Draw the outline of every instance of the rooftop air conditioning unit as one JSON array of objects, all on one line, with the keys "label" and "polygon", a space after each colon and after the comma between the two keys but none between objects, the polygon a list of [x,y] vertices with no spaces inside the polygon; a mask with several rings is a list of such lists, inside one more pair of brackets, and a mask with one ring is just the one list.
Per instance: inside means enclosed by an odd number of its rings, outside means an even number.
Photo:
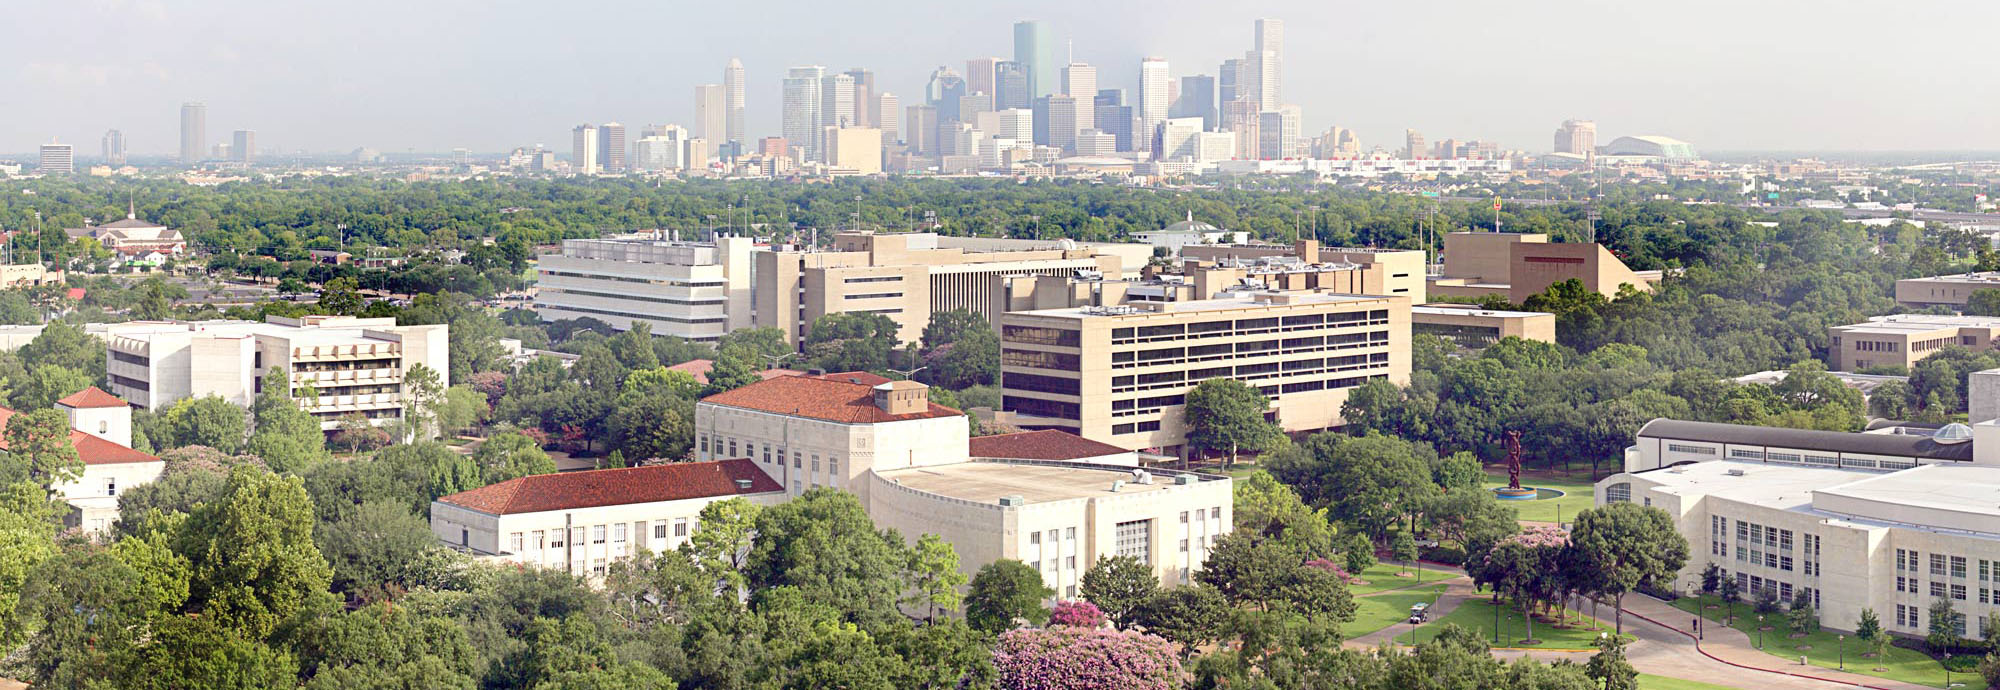
[{"label": "rooftop air conditioning unit", "polygon": [[1725,473],[1729,476],[1741,477],[1746,475],[1746,472],[1742,469],[1730,469]]},{"label": "rooftop air conditioning unit", "polygon": [[1023,496],[1019,495],[1007,495],[999,498],[999,505],[1006,507],[1017,507],[1025,505],[1025,500]]},{"label": "rooftop air conditioning unit", "polygon": [[1120,492],[1126,483],[1124,480],[1117,480],[1112,483],[1110,490],[1112,492]]},{"label": "rooftop air conditioning unit", "polygon": [[1175,477],[1175,483],[1178,485],[1192,485],[1198,482],[1198,477],[1191,474],[1180,474]]},{"label": "rooftop air conditioning unit", "polygon": [[752,479],[735,479],[734,484],[739,491],[743,490],[747,490],[751,488],[753,484]]}]

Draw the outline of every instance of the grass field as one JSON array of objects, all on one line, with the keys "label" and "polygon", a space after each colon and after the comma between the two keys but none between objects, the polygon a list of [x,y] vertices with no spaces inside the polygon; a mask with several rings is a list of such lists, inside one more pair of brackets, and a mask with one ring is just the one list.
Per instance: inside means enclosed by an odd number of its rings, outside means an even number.
[{"label": "grass field", "polygon": [[[1520,641],[1527,638],[1527,627],[1518,608],[1503,598],[1500,613],[1500,635],[1495,647],[1527,647],[1547,649],[1593,649],[1600,632],[1610,632],[1611,624],[1586,617],[1584,627],[1557,628],[1537,618],[1533,627],[1534,639],[1541,641],[1534,645],[1521,645]],[[1465,601],[1450,613],[1418,628],[1420,639],[1427,639],[1445,624],[1454,624],[1472,631],[1491,642],[1494,636],[1495,607],[1484,596]],[[1569,615],[1573,625],[1576,615],[1573,609]]]},{"label": "grass field", "polygon": [[[1850,636],[1845,642],[1845,671],[1936,687],[1944,687],[1945,679],[1943,665],[1922,652],[1893,646],[1888,650],[1886,661],[1860,657],[1863,644]],[[1839,668],[1842,642],[1831,632],[1814,632],[1800,638],[1791,638],[1789,626],[1783,614],[1765,615],[1764,624],[1773,628],[1762,633],[1765,653],[1794,662],[1803,654],[1812,665],[1828,668]],[[1716,597],[1680,598],[1672,603],[1676,608],[1701,615],[1706,619],[1719,622],[1726,616],[1727,608],[1706,609],[1703,605],[1719,603]],[[1758,638],[1758,620],[1750,604],[1740,603],[1735,606],[1735,627],[1749,635],[1754,643]],[[1973,680],[1972,674],[1959,674],[1953,680]],[[1875,671],[1878,666],[1888,670]]]},{"label": "grass field", "polygon": [[1358,597],[1363,595],[1386,590],[1417,586],[1421,584],[1427,586],[1432,582],[1458,577],[1457,573],[1436,570],[1430,567],[1423,568],[1422,584],[1417,581],[1415,569],[1408,570],[1410,577],[1396,577],[1397,572],[1405,572],[1405,568],[1396,562],[1382,561],[1364,571],[1360,576],[1367,584],[1349,586],[1349,592]]},{"label": "grass field", "polygon": [[1444,589],[1443,585],[1433,586],[1428,584],[1418,588],[1356,598],[1356,619],[1342,626],[1344,636],[1351,639],[1372,633],[1401,623],[1407,628],[1406,622],[1410,607],[1418,603],[1434,603]]},{"label": "grass field", "polygon": [[[1529,501],[1502,501],[1502,504],[1515,509],[1519,520],[1541,522],[1556,522],[1559,513],[1563,522],[1572,521],[1577,512],[1593,506],[1593,485],[1582,479],[1564,479],[1523,477],[1523,487],[1544,487],[1564,491],[1565,495],[1561,498]],[[1483,487],[1492,488],[1508,485],[1505,472],[1498,473],[1488,472]]]},{"label": "grass field", "polygon": [[1646,674],[1641,674],[1638,678],[1638,689],[1643,690],[1731,690],[1730,686],[1719,685],[1702,682],[1669,677]]}]

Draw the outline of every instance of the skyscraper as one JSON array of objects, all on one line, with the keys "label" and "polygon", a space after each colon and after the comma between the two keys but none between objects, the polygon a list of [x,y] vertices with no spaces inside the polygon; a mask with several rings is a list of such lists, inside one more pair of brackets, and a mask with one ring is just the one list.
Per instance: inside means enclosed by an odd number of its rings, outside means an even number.
[{"label": "skyscraper", "polygon": [[609,122],[599,127],[599,141],[597,145],[597,153],[599,169],[604,172],[624,172],[626,168],[627,142],[625,126],[616,122]]},{"label": "skyscraper", "polygon": [[231,146],[231,155],[236,162],[247,165],[254,162],[256,153],[255,130],[236,130],[233,134],[233,142]]},{"label": "skyscraper", "polygon": [[1577,154],[1588,158],[1594,156],[1596,129],[1593,120],[1565,120],[1554,135],[1554,152],[1559,153]]},{"label": "skyscraper", "polygon": [[893,93],[884,91],[877,95],[871,107],[871,116],[877,128],[881,129],[885,148],[888,148],[890,143],[901,140],[900,126],[901,122],[900,101]]},{"label": "skyscraper", "polygon": [[854,77],[845,72],[824,77],[821,89],[822,100],[820,126],[841,128],[857,126],[856,111],[856,82]]},{"label": "skyscraper", "polygon": [[1097,92],[1097,73],[1095,67],[1084,63],[1072,62],[1065,66],[1063,72],[1063,94],[1070,96],[1075,107],[1072,141],[1075,133],[1096,128],[1094,118],[1094,105]]},{"label": "skyscraper", "polygon": [[927,104],[914,104],[907,106],[905,112],[906,116],[902,124],[903,138],[911,155],[929,156],[938,154],[938,118],[936,106]]},{"label": "skyscraper", "polygon": [[782,113],[782,134],[789,144],[804,149],[808,160],[816,160],[819,152],[818,145],[822,103],[822,82],[825,70],[822,65],[790,67],[783,82]]},{"label": "skyscraper", "polygon": [[[1168,63],[1165,58],[1149,57],[1143,59],[1140,68],[1139,106],[1138,111],[1139,131],[1150,132],[1169,116],[1170,105],[1168,92],[1171,80]],[[1150,145],[1149,141],[1142,143],[1142,147]]]},{"label": "skyscraper", "polygon": [[[1078,99],[1065,93],[1047,96],[1047,145],[1065,149],[1073,149],[1076,135],[1085,129],[1078,126],[1077,121],[1078,116],[1094,106],[1080,104]],[[1083,101],[1087,104],[1094,101],[1094,97]],[[1037,117],[1038,122],[1044,119]]]},{"label": "skyscraper", "polygon": [[997,109],[1029,108],[1033,104],[1034,97],[1029,86],[1026,68],[1020,63],[1012,61],[1002,61],[995,66],[995,104]]},{"label": "skyscraper", "polygon": [[1281,20],[1261,18],[1255,21],[1254,28],[1255,39],[1252,52],[1256,59],[1258,94],[1261,106],[1266,110],[1276,110],[1282,103],[1282,60],[1284,28]]},{"label": "skyscraper", "polygon": [[186,102],[181,109],[180,162],[185,165],[193,165],[202,161],[208,146],[205,140],[206,122],[206,105],[200,102]]},{"label": "skyscraper", "polygon": [[967,67],[965,75],[968,93],[983,93],[997,97],[998,93],[996,81],[997,70],[1001,59],[996,57],[980,57],[967,60]]},{"label": "skyscraper", "polygon": [[1299,106],[1289,105],[1276,110],[1261,112],[1259,116],[1259,157],[1268,160],[1304,158],[1304,141],[1301,135],[1301,124],[1302,116]]},{"label": "skyscraper", "polygon": [[1052,31],[1037,21],[1018,21],[1014,26],[1014,62],[1021,64],[1027,77],[1027,87],[1030,98],[1037,98],[1051,94],[1058,86],[1058,67],[1054,51],[1055,43]]},{"label": "skyscraper", "polygon": [[1278,54],[1270,51],[1248,51],[1243,59],[1239,85],[1239,97],[1247,97],[1257,102],[1262,109],[1269,110],[1277,108],[1282,101],[1279,83],[1280,73]]},{"label": "skyscraper", "polygon": [[854,95],[855,110],[853,126],[877,128],[877,122],[870,108],[878,91],[873,71],[855,67],[846,73],[855,80]]},{"label": "skyscraper", "polygon": [[1221,125],[1223,130],[1235,133],[1235,158],[1244,159],[1257,159],[1261,154],[1259,129],[1261,122],[1261,112],[1255,99],[1243,98],[1222,104],[1221,113]]},{"label": "skyscraper", "polygon": [[110,129],[103,136],[101,141],[102,155],[108,165],[123,165],[127,159],[125,138],[121,130],[115,129]]},{"label": "skyscraper", "polygon": [[599,170],[598,154],[599,136],[597,128],[593,125],[586,123],[573,128],[572,170],[578,175],[595,175]]},{"label": "skyscraper", "polygon": [[74,153],[71,145],[52,142],[40,146],[38,171],[46,175],[65,175],[74,173]]},{"label": "skyscraper", "polygon": [[[693,136],[705,140],[711,148],[734,148],[729,146],[727,86],[718,84],[703,84],[694,87],[695,118]],[[712,155],[717,151],[708,151]]]},{"label": "skyscraper", "polygon": [[960,99],[965,93],[965,82],[960,75],[947,66],[940,66],[932,74],[926,86],[926,103],[937,108],[939,123],[963,121],[959,109]]},{"label": "skyscraper", "polygon": [[1405,129],[1406,145],[1403,152],[1405,159],[1420,159],[1425,157],[1427,149],[1424,135],[1413,129]]},{"label": "skyscraper", "polygon": [[1244,60],[1232,58],[1224,61],[1219,68],[1217,108],[1219,108],[1228,103],[1249,98],[1251,93]]},{"label": "skyscraper", "polygon": [[744,123],[745,87],[743,66],[739,59],[732,58],[724,69],[725,102],[727,139],[730,145],[731,153],[741,153],[745,144]]},{"label": "skyscraper", "polygon": [[1095,97],[1093,120],[1098,131],[1113,136],[1112,150],[1120,152],[1142,150],[1150,146],[1150,136],[1134,137],[1135,118],[1133,108],[1126,104],[1125,93],[1123,89],[1100,89]]},{"label": "skyscraper", "polygon": [[1214,77],[1206,75],[1193,75],[1181,77],[1179,95],[1169,115],[1176,118],[1198,117],[1203,120],[1204,131],[1214,129],[1216,125],[1216,83]]}]

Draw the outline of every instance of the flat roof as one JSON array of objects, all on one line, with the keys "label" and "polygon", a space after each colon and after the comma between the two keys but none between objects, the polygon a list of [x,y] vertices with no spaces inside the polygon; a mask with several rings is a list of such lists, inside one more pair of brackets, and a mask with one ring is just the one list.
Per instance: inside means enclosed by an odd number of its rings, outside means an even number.
[{"label": "flat roof", "polygon": [[[1389,300],[1387,296],[1291,291],[1230,291],[1215,299],[1161,302],[1165,309],[1158,312],[1135,308],[1111,308],[1088,306],[1024,311],[1011,313],[1040,316],[1075,318],[1106,318],[1147,317],[1208,311],[1222,311],[1316,305],[1345,304]],[[1259,294],[1278,294],[1289,298],[1289,302],[1261,303],[1254,299]]]},{"label": "flat roof", "polygon": [[1975,272],[1902,279],[1897,282],[1929,282],[1952,283],[1988,283],[1993,285],[1996,289],[2000,289],[2000,271],[1989,271],[1987,272]]},{"label": "flat roof", "polygon": [[1834,327],[1844,332],[1905,333],[1956,327],[2000,328],[2000,317],[1966,315],[1902,314],[1871,317],[1865,322]]},{"label": "flat roof", "polygon": [[[1835,486],[1886,475],[1855,470],[1772,465],[1762,463],[1716,460],[1647,471],[1634,475],[1656,485],[1655,490],[1678,495],[1707,495],[1780,510],[1810,510],[1813,492]],[[1732,470],[1742,472],[1741,476],[1731,475]]]},{"label": "flat roof", "polygon": [[[899,469],[877,473],[883,478],[906,487],[938,495],[980,503],[995,503],[1002,497],[1021,495],[1029,504],[1123,494],[1158,492],[1174,486],[1172,475],[1154,474],[1152,484],[1134,484],[1131,468],[1111,467],[1096,469],[1059,465],[992,462],[966,462],[945,465]],[[1110,491],[1113,482],[1122,480],[1126,482],[1117,494]]]},{"label": "flat roof", "polygon": [[1973,460],[1973,443],[1969,441],[1957,443],[1940,443],[1928,436],[1900,434],[1838,432],[1678,420],[1659,418],[1645,424],[1635,436],[1640,437],[1820,451],[1969,462]]},{"label": "flat roof", "polygon": [[1411,307],[1412,314],[1456,315],[1490,317],[1513,318],[1540,317],[1544,316],[1553,318],[1554,314],[1542,312],[1498,310],[1485,309],[1470,305],[1464,306],[1448,306],[1420,305]]},{"label": "flat roof", "polygon": [[1958,512],[1973,512],[1990,516],[2000,511],[2000,467],[1923,465],[1915,468],[1870,477],[1820,490],[1825,494],[1891,504]]}]

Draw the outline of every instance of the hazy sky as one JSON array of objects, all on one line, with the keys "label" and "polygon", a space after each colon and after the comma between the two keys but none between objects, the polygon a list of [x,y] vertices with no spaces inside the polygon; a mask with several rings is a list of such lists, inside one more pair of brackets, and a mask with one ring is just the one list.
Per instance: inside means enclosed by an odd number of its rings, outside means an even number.
[{"label": "hazy sky", "polygon": [[932,68],[980,56],[1010,57],[1012,21],[1040,18],[1085,61],[1099,66],[1101,86],[1126,88],[1136,100],[1137,62],[1147,54],[1168,57],[1174,76],[1215,73],[1220,61],[1249,49],[1256,16],[1286,20],[1285,100],[1303,106],[1308,133],[1336,124],[1357,129],[1365,146],[1400,147],[1403,127],[1416,127],[1430,138],[1495,139],[1510,149],[1548,150],[1552,129],[1565,117],[1596,119],[1602,142],[1623,134],[1657,133],[1688,140],[1701,149],[2000,149],[2000,83],[1991,33],[2000,23],[2000,1],[1682,0],[1431,0],[1427,2],[1028,0],[1004,2],[349,0],[5,0],[0,9],[11,25],[0,67],[0,151],[27,151],[54,136],[94,156],[104,129],[122,128],[134,154],[175,152],[181,101],[206,101],[211,144],[238,128],[255,129],[265,150],[500,150],[539,142],[566,152],[570,128],[581,121],[692,124],[692,86],[721,80],[721,67],[733,55],[747,66],[749,136],[776,134],[782,70],[796,64],[871,68],[884,88],[913,103]]}]

